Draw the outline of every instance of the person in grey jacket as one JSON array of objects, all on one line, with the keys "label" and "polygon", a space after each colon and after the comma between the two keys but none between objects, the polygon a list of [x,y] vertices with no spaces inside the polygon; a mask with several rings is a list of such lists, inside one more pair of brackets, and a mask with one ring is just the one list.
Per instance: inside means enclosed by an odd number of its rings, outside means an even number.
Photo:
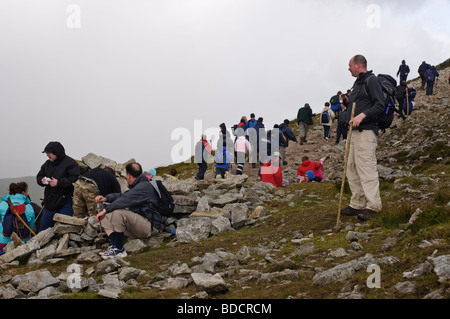
[{"label": "person in grey jacket", "polygon": [[142,239],[148,238],[158,232],[163,230],[162,216],[156,209],[160,197],[158,188],[155,180],[149,180],[143,173],[142,166],[138,163],[131,163],[126,166],[127,181],[130,189],[123,193],[115,193],[96,197],[97,202],[109,203],[103,210],[96,215],[96,220],[102,223],[102,226],[109,237],[111,243],[106,252],[100,253],[103,259],[114,257],[126,257],[127,255],[123,245],[124,235]]},{"label": "person in grey jacket", "polygon": [[354,119],[349,119],[349,123],[353,128],[348,158],[347,175],[352,196],[348,207],[341,210],[341,215],[352,216],[357,216],[360,220],[365,221],[371,218],[382,209],[382,204],[379,191],[379,177],[378,175],[376,153],[378,130],[378,118],[384,113],[384,97],[381,85],[371,71],[367,71],[367,61],[365,57],[361,55],[356,55],[349,61],[349,70],[353,77],[357,78],[355,82],[349,98],[349,107],[348,114],[352,113],[353,103],[356,103],[354,115]]}]

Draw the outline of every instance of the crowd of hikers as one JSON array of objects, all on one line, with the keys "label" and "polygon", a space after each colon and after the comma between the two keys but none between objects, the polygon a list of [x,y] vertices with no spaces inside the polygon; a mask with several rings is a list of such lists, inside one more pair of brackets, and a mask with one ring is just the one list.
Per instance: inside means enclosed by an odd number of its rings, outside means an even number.
[{"label": "crowd of hikers", "polygon": [[[84,218],[92,215],[102,226],[110,241],[109,249],[99,254],[105,259],[116,256],[123,257],[127,255],[123,247],[124,237],[147,238],[163,230],[163,220],[173,212],[174,203],[161,181],[153,178],[157,171],[151,168],[145,175],[139,162],[126,165],[126,177],[129,190],[123,193],[112,168],[97,168],[81,175],[78,163],[65,153],[64,147],[58,142],[50,142],[44,149],[47,159],[36,176],[36,183],[44,188],[44,197],[41,207],[30,200],[27,182],[10,183],[9,193],[0,199],[0,255],[14,234],[25,243],[35,234],[54,226],[54,214],[60,214]],[[296,121],[299,131],[298,139],[290,128],[288,119],[266,131],[262,117],[257,118],[253,112],[249,119],[243,115],[239,122],[228,129],[225,123],[219,124],[219,136],[215,151],[204,133],[195,146],[195,162],[199,165],[195,180],[203,180],[209,164],[213,158],[216,179],[224,179],[230,172],[232,165],[236,165],[236,175],[243,174],[246,163],[257,170],[261,180],[277,187],[289,186],[283,183],[282,167],[287,165],[286,152],[290,141],[302,145],[307,142],[308,132],[315,116],[310,105],[306,104],[298,110]],[[407,79],[411,69],[403,60],[396,75],[401,77],[398,87],[395,79],[387,75],[375,77],[371,71],[367,71],[367,62],[364,57],[357,55],[349,62],[349,71],[357,79],[353,88],[345,93],[339,91],[326,102],[320,114],[320,123],[323,127],[324,141],[331,139],[332,123],[337,122],[335,145],[347,139],[349,125],[358,128],[359,133],[373,131],[378,136],[378,130],[389,126],[374,117],[369,121],[363,121],[373,112],[368,109],[351,120],[349,115],[353,101],[363,101],[358,106],[363,109],[372,107],[366,96],[377,101],[377,108],[393,111],[403,119],[413,111],[416,88],[407,86]],[[298,182],[321,182],[324,178],[322,173],[325,157],[315,162],[304,156],[297,171]],[[352,196],[353,204],[343,210],[342,215],[367,214],[371,215],[381,209],[379,201],[374,200],[373,208],[367,208],[372,202],[357,203],[356,197],[371,198],[371,194]],[[418,69],[426,95],[431,95],[439,74],[433,66],[423,62]],[[170,177],[176,179],[177,170],[171,170]],[[388,101],[383,95],[386,89],[387,95],[394,99]],[[351,185],[352,193],[361,192]],[[354,167],[359,165],[356,155]],[[349,183],[353,184],[353,177],[349,177]],[[375,191],[379,187],[370,187]],[[354,174],[350,168],[349,175]],[[370,80],[376,77],[378,81]]]}]

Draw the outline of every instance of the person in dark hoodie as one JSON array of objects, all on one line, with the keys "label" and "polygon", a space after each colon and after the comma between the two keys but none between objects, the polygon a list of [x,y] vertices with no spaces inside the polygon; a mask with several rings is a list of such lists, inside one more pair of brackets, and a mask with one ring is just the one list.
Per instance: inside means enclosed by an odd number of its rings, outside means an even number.
[{"label": "person in dark hoodie", "polygon": [[419,66],[418,71],[419,74],[421,78],[421,88],[424,89],[425,89],[426,80],[425,75],[426,70],[431,66],[424,61],[423,61],[421,65]]},{"label": "person in dark hoodie", "polygon": [[156,209],[160,196],[158,187],[155,179],[149,179],[143,173],[142,166],[138,163],[131,163],[126,166],[126,176],[129,190],[123,193],[113,193],[106,196],[96,196],[96,202],[108,203],[104,209],[96,215],[97,222],[101,222],[101,225],[110,239],[110,245],[105,252],[100,253],[101,257],[105,259],[116,257],[126,257],[127,254],[123,246],[124,240],[124,236],[129,236],[139,239],[146,239],[162,231],[163,229],[162,215]]},{"label": "person in dark hoodie", "polygon": [[221,147],[226,147],[228,151],[233,153],[234,148],[234,144],[233,140],[232,140],[229,132],[226,127],[225,123],[222,123],[219,125],[220,131],[216,149],[219,150],[223,148]]},{"label": "person in dark hoodie", "polygon": [[439,77],[439,74],[434,66],[430,66],[425,73],[426,83],[427,83],[426,90],[426,95],[428,96],[433,95],[433,89],[435,84],[436,78],[437,77]]},{"label": "person in dark hoodie", "polygon": [[405,60],[402,60],[402,62],[397,73],[397,78],[400,74],[400,83],[408,81],[407,80],[407,78],[410,72],[410,69],[408,65],[407,65]]},{"label": "person in dark hoodie", "polygon": [[279,128],[281,132],[282,132],[286,139],[284,145],[280,145],[280,154],[283,160],[283,165],[287,165],[288,164],[286,160],[285,161],[286,155],[286,149],[289,145],[289,140],[291,140],[296,143],[297,143],[297,138],[296,138],[294,133],[293,132],[289,127],[289,122],[291,122],[287,119],[285,119],[284,122],[279,125]]},{"label": "person in dark hoodie", "polygon": [[45,187],[43,204],[44,206],[40,227],[40,232],[54,225],[53,217],[56,213],[73,216],[72,198],[74,189],[73,184],[77,181],[80,174],[80,168],[77,162],[72,158],[66,155],[64,147],[61,143],[55,141],[47,144],[47,145],[42,153],[46,153],[48,160],[42,166],[36,177],[38,185]]},{"label": "person in dark hoodie", "polygon": [[213,150],[210,144],[208,143],[206,134],[202,134],[201,136],[201,140],[197,142],[196,146],[195,147],[195,161],[198,165],[198,171],[194,178],[197,180],[203,180],[204,178],[205,173],[207,169],[208,154],[212,155],[213,154]]},{"label": "person in dark hoodie", "polygon": [[[257,121],[257,123],[254,127],[256,134],[256,153],[257,157],[256,160],[260,159],[260,165],[263,165],[264,161],[262,158],[266,158],[265,157],[267,153],[267,142],[263,142],[265,139],[266,134],[265,127],[263,123],[263,118],[259,117]],[[252,162],[252,167],[256,167],[256,162]],[[251,139],[249,143],[252,143]]]}]

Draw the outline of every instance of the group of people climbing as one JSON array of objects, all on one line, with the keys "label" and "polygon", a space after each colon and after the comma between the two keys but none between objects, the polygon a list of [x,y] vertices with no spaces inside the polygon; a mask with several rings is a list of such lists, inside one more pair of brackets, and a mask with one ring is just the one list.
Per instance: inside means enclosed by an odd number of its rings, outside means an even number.
[{"label": "group of people climbing", "polygon": [[[237,164],[236,175],[243,175],[245,163],[249,163],[252,168],[257,168],[261,181],[270,183],[277,187],[285,186],[283,182],[282,167],[288,164],[286,157],[286,151],[290,141],[298,144],[298,139],[289,126],[290,122],[287,118],[281,124],[275,124],[272,129],[266,131],[262,117],[256,118],[253,112],[248,120],[246,116],[242,116],[239,123],[228,130],[224,122],[219,125],[220,132],[215,151],[204,133],[195,146],[195,161],[199,167],[194,179],[203,180],[209,163],[214,160],[215,178],[222,179],[231,168],[233,164]],[[306,158],[298,169],[297,177],[300,182],[322,181],[323,177],[322,172],[324,158],[317,164]],[[300,144],[306,143],[306,137],[300,133]],[[309,124],[304,127],[307,131]],[[305,167],[311,167],[310,169],[304,170]]]},{"label": "group of people climbing", "polygon": [[289,145],[289,140],[297,142],[297,139],[289,126],[289,120],[285,120],[280,124],[274,125],[273,129],[266,131],[262,116],[257,119],[254,113],[252,113],[249,120],[246,116],[242,116],[239,123],[228,129],[225,123],[219,124],[219,136],[215,152],[207,139],[207,135],[203,134],[195,147],[195,161],[198,165],[198,171],[194,179],[203,180],[209,159],[214,158],[215,166],[215,178],[224,178],[233,163],[237,164],[236,175],[243,175],[245,163],[248,162],[252,168],[256,168],[259,162],[258,172],[262,180],[266,180],[266,172],[270,169],[274,173],[269,177],[272,179],[276,176],[276,181],[273,183],[280,187],[283,180],[278,178],[280,175],[282,165],[287,165],[286,156],[286,149]]}]

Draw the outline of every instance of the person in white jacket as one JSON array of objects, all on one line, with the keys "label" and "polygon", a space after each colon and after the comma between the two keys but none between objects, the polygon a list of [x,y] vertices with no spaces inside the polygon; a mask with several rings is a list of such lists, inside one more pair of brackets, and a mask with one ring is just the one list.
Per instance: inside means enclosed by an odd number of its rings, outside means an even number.
[{"label": "person in white jacket", "polygon": [[330,135],[332,124],[333,119],[335,118],[335,113],[331,110],[329,102],[325,103],[325,106],[322,111],[320,118],[320,123],[323,127],[324,131],[324,139],[328,141]]},{"label": "person in white jacket", "polygon": [[235,149],[237,162],[238,164],[236,172],[237,175],[242,175],[243,173],[244,165],[245,163],[246,153],[250,154],[251,152],[251,146],[249,142],[246,137],[242,128],[238,128],[237,131],[237,135],[238,137],[235,143]]}]

